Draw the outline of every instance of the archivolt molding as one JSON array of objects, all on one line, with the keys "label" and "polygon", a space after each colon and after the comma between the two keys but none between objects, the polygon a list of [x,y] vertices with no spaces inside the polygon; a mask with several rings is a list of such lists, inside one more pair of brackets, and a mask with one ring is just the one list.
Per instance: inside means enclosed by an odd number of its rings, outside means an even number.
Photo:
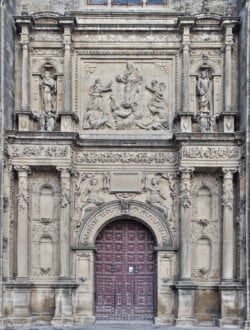
[{"label": "archivolt molding", "polygon": [[[106,203],[86,216],[81,225],[79,234],[78,245],[81,246],[94,246],[96,238],[98,234],[105,225],[109,222],[117,218],[121,218],[124,214],[124,212],[121,201],[114,201]],[[171,234],[166,221],[164,217],[156,210],[152,207],[142,202],[136,201],[129,201],[129,206],[126,212],[126,218],[137,220],[141,222],[147,226],[153,233],[157,242],[157,246],[162,247],[173,247],[173,242]]]}]

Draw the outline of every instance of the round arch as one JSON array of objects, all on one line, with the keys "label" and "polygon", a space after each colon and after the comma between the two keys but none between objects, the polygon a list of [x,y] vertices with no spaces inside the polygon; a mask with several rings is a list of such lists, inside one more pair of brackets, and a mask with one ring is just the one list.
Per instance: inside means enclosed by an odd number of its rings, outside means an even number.
[{"label": "round arch", "polygon": [[157,210],[143,202],[135,201],[127,201],[125,209],[122,201],[113,201],[104,204],[99,208],[94,210],[84,218],[79,231],[78,244],[80,246],[94,246],[96,238],[99,233],[108,223],[124,216],[133,220],[139,221],[147,227],[152,232],[159,247],[173,247],[173,242],[167,222],[163,215]]}]

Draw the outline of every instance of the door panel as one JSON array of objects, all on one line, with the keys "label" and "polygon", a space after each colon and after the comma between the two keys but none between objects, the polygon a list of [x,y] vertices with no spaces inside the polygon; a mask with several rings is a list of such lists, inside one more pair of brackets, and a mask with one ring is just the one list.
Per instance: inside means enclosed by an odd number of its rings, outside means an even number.
[{"label": "door panel", "polygon": [[96,315],[97,319],[116,320],[152,320],[154,313],[155,275],[156,268],[154,250],[154,239],[150,231],[143,225],[135,221],[126,219],[113,222],[106,226],[98,236],[96,242],[97,251],[95,261],[96,304]]}]

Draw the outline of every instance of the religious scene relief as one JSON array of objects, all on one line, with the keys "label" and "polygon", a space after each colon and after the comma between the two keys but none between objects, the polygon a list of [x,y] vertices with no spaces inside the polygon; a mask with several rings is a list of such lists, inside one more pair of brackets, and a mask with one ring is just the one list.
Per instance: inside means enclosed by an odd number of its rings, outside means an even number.
[{"label": "religious scene relief", "polygon": [[91,129],[98,130],[102,129],[125,130],[165,130],[169,129],[169,109],[167,100],[168,88],[167,84],[161,80],[153,79],[148,83],[144,80],[147,78],[139,67],[135,63],[128,61],[125,69],[110,81],[105,83],[99,78],[95,79],[93,84],[88,88],[88,104],[85,114],[83,118],[82,129]]}]

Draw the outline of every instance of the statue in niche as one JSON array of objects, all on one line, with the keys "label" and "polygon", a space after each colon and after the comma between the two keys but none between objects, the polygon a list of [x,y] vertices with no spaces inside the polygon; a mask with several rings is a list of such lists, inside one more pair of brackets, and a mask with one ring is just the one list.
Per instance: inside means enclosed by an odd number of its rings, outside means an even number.
[{"label": "statue in niche", "polygon": [[166,200],[166,196],[162,193],[160,186],[160,181],[158,177],[154,176],[155,177],[151,178],[150,185],[151,186],[147,187],[147,191],[149,191],[149,197],[145,201],[155,207],[163,213],[166,219],[168,219],[168,209],[164,204],[164,200]]},{"label": "statue in niche", "polygon": [[104,203],[104,199],[100,196],[101,189],[98,184],[98,179],[94,176],[90,178],[89,182],[83,192],[81,199],[83,202],[83,204],[81,208],[81,220],[83,219],[86,214],[86,212],[90,211],[94,208],[103,204]]},{"label": "statue in niche", "polygon": [[98,129],[107,127],[110,128],[114,128],[114,127],[110,119],[110,116],[104,110],[103,94],[112,91],[111,84],[112,86],[112,82],[105,86],[104,87],[100,79],[96,79],[94,83],[95,84],[90,87],[89,97],[90,95],[90,103],[85,116],[83,128],[88,129]]},{"label": "statue in niche", "polygon": [[209,132],[213,132],[214,130],[215,125],[215,121],[214,117],[211,112],[211,83],[209,75],[209,71],[207,68],[203,68],[200,73],[197,83],[198,108],[199,110],[197,117],[199,121],[200,125],[201,132],[204,133]]},{"label": "statue in niche", "polygon": [[202,69],[202,70],[198,79],[197,84],[197,90],[198,98],[199,110],[200,112],[209,114],[210,112],[210,81],[208,69]]},{"label": "statue in niche", "polygon": [[51,71],[46,69],[42,75],[41,74],[41,78],[40,89],[41,87],[42,112],[39,117],[40,127],[42,131],[53,131],[55,127],[56,119],[56,96],[57,90],[56,85],[56,81],[54,77],[52,77]]},{"label": "statue in niche", "polygon": [[157,80],[153,80],[150,86],[146,86],[146,88],[152,95],[152,96],[147,106],[151,115],[148,122],[146,120],[142,123],[140,124],[141,128],[157,130],[166,129],[170,126],[169,125],[167,111],[167,105],[164,97],[164,93],[166,89],[166,84],[164,83],[158,83],[158,81]]},{"label": "statue in niche", "polygon": [[125,84],[124,85],[124,100],[122,104],[121,104],[123,108],[129,108],[133,106],[136,102],[136,97],[140,92],[140,88],[143,78],[139,71],[139,69],[135,67],[134,63],[129,61],[128,61],[126,65],[126,69],[122,74],[117,76],[116,78],[117,82]]}]

